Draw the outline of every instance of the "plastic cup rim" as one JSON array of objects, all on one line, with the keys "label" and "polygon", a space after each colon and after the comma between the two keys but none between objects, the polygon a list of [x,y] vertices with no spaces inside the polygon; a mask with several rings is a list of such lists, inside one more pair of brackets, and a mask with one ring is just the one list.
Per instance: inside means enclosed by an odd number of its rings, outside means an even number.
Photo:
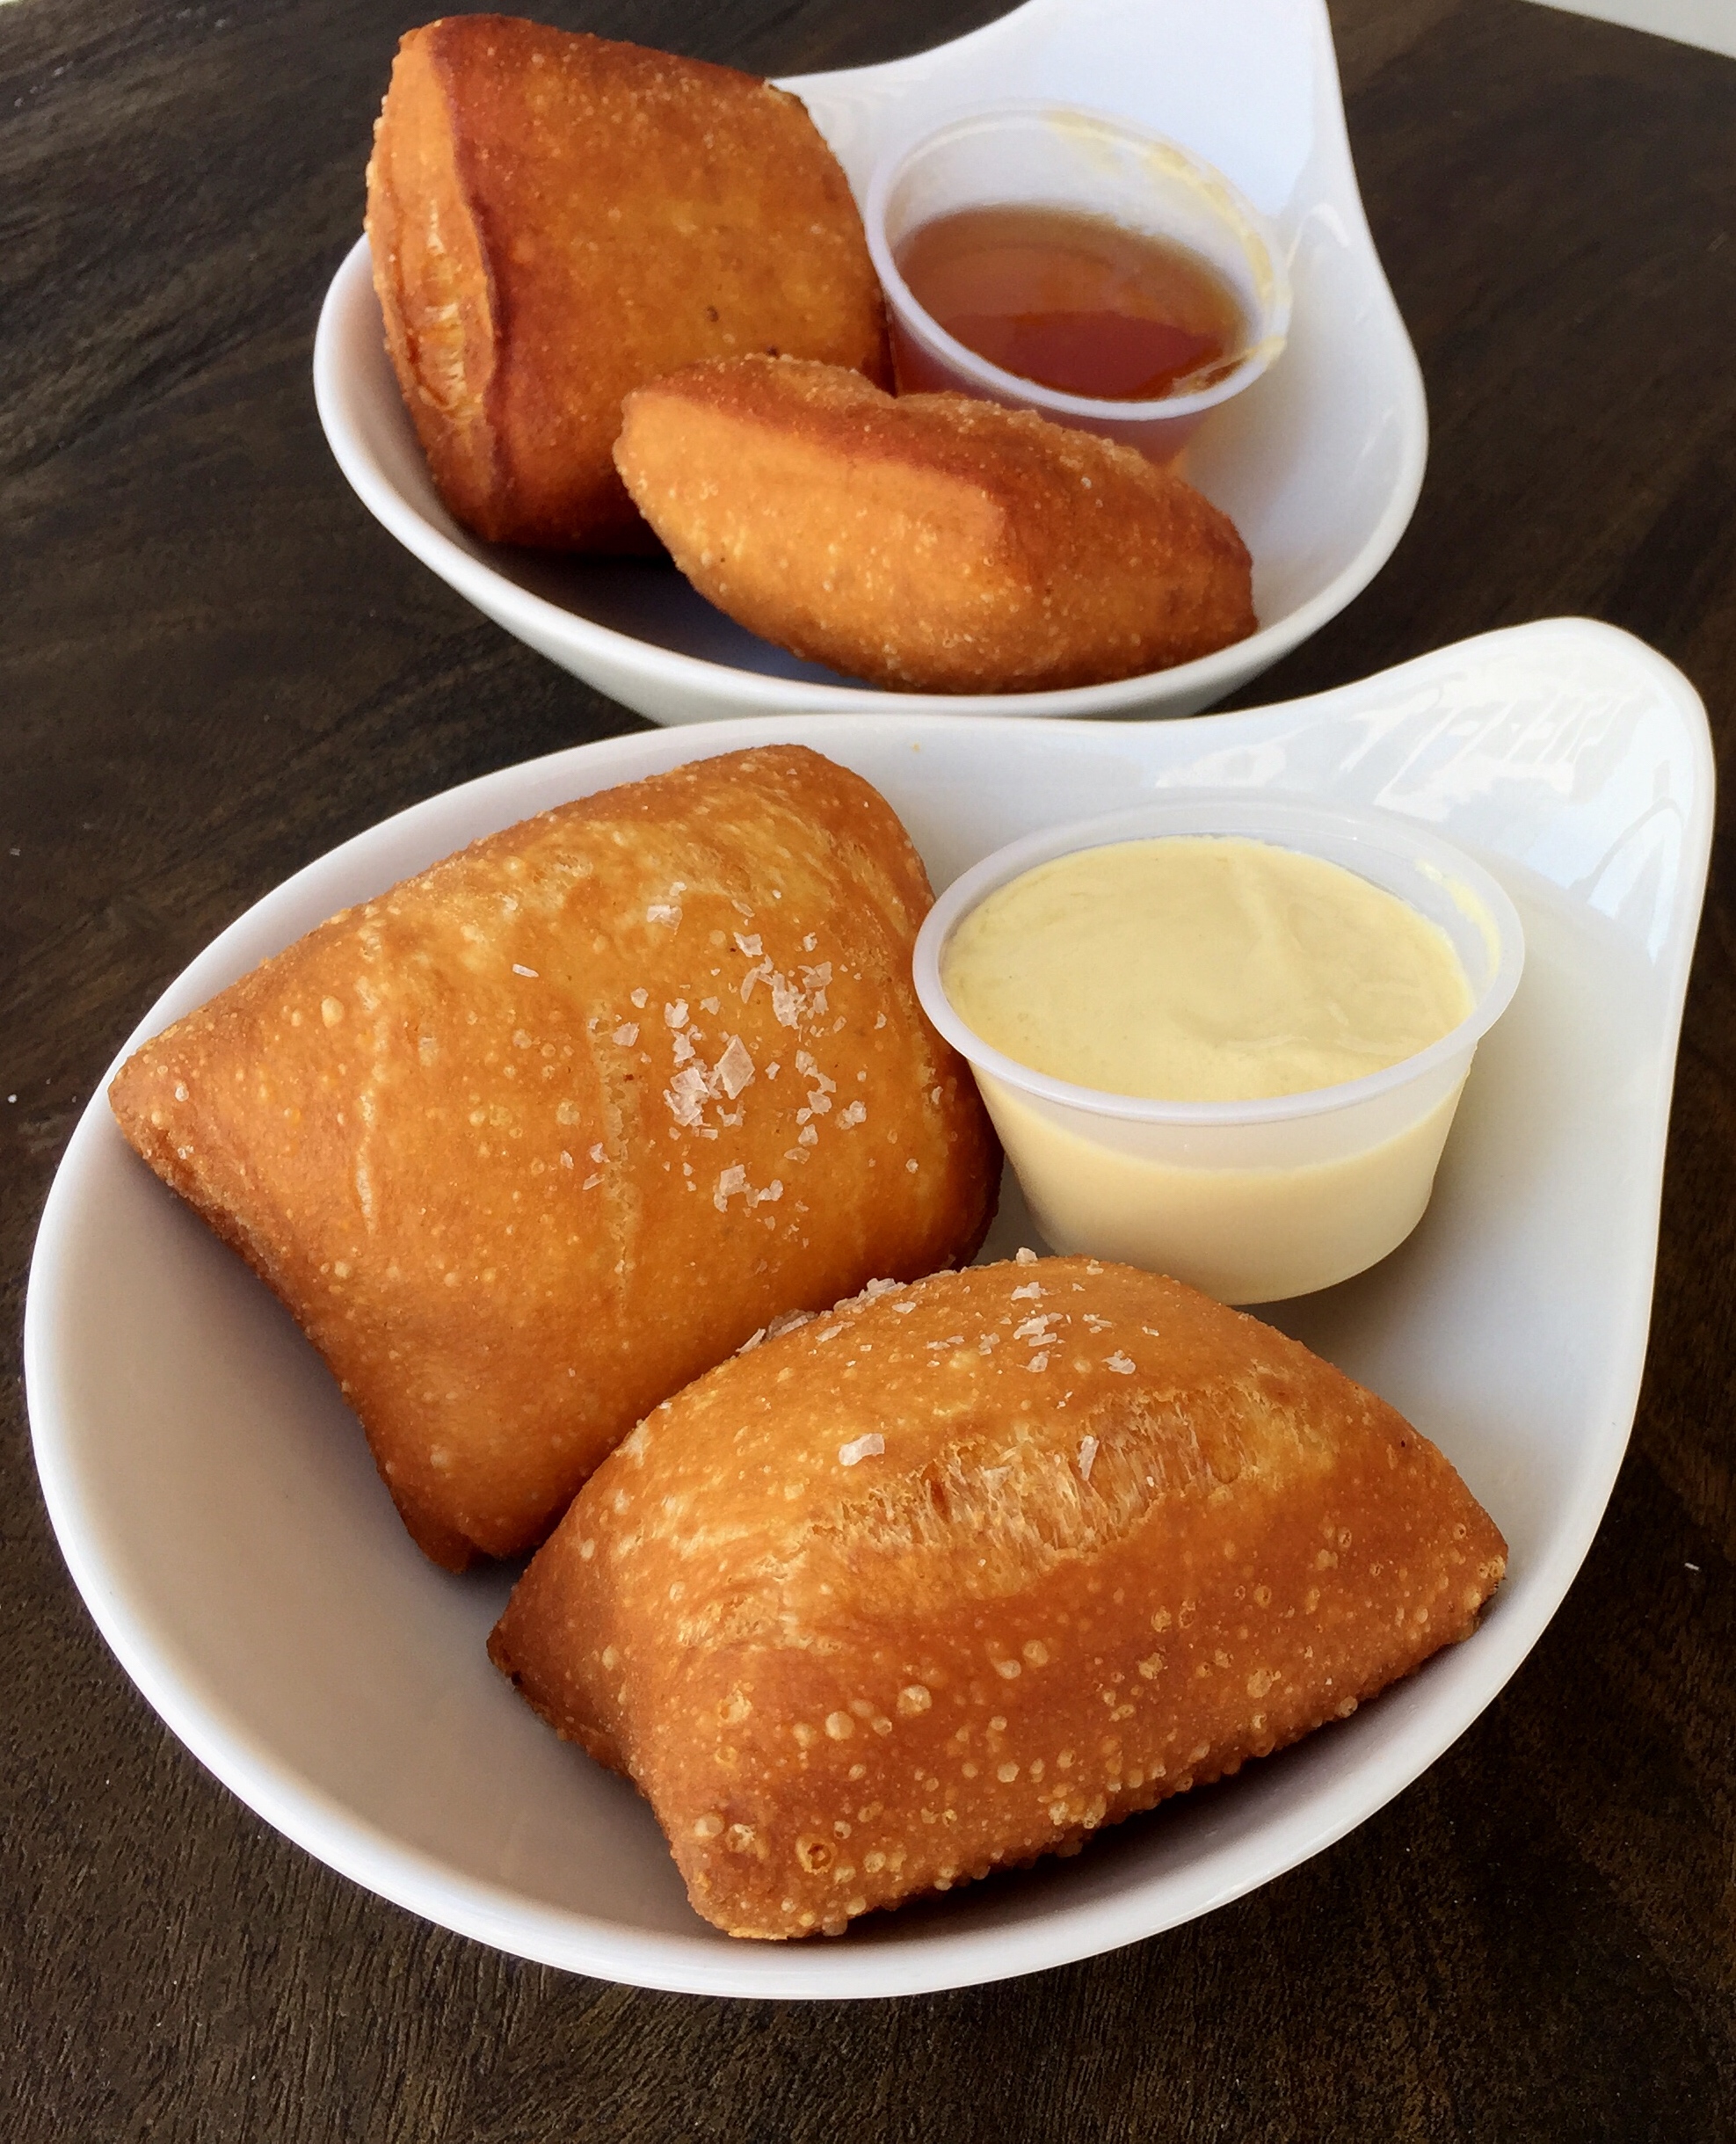
[{"label": "plastic cup rim", "polygon": [[[1036,407],[1038,413],[1121,424],[1159,425],[1201,415],[1230,399],[1265,373],[1283,350],[1289,333],[1291,296],[1288,271],[1277,235],[1268,221],[1217,168],[1180,142],[1107,111],[1050,99],[1007,99],[962,108],[938,127],[894,141],[875,162],[864,198],[863,223],[873,264],[893,311],[908,331],[921,335],[954,369],[972,377],[994,396]],[[1204,182],[1204,191],[1219,193],[1264,251],[1274,286],[1260,338],[1229,374],[1206,389],[1157,400],[1127,401],[1074,395],[1005,370],[953,338],[917,299],[898,268],[885,235],[885,211],[892,186],[906,162],[950,134],[994,119],[1038,119],[1055,113],[1173,154]]]},{"label": "plastic cup rim", "polygon": [[[953,881],[936,900],[919,933],[913,954],[913,980],[924,1012],[941,1034],[975,1069],[1020,1094],[1069,1110],[1123,1123],[1226,1130],[1280,1123],[1356,1108],[1420,1080],[1459,1057],[1467,1065],[1478,1044],[1509,1005],[1523,970],[1523,929],[1509,897],[1489,872],[1454,845],[1406,819],[1363,807],[1326,805],[1304,795],[1192,788],[1163,793],[1138,806],[1040,830],[994,851]],[[1067,1081],[1021,1064],[987,1043],[955,1010],[941,980],[941,962],[950,931],[987,895],[1035,866],[1080,850],[1173,833],[1242,836],[1318,855],[1321,851],[1306,839],[1284,839],[1285,820],[1333,821],[1333,829],[1404,861],[1425,859],[1462,881],[1489,917],[1500,945],[1495,968],[1464,1019],[1422,1050],[1355,1079],[1289,1094],[1227,1101],[1182,1101],[1118,1094]],[[1269,825],[1154,826],[1154,818],[1199,814],[1268,819]]]}]

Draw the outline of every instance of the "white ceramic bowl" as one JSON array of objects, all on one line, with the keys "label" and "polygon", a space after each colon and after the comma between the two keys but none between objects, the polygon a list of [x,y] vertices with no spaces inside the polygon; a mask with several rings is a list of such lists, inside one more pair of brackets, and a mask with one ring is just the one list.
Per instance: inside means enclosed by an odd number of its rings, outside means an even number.
[{"label": "white ceramic bowl", "polygon": [[[1526,985],[1483,1048],[1427,1217],[1400,1252],[1357,1281],[1282,1307],[1278,1322],[1406,1413],[1444,1450],[1508,1537],[1510,1573],[1477,1633],[1340,1726],[1100,1839],[1084,1856],[879,1917],[834,1943],[733,1944],[694,1916],[646,1805],[541,1726],[483,1654],[509,1573],[443,1574],[410,1544],[332,1380],[272,1297],[126,1148],[99,1091],[74,1130],[43,1215],[26,1299],[24,1363],[43,1494],[74,1581],[120,1661],[176,1734],[253,1810],[339,1871],[432,1921],[512,1952],[603,1978],[716,1995],[835,1997],[903,1994],[989,1980],[1088,1956],[1204,1914],[1323,1849],[1396,1794],[1476,1719],[1535,1643],[1585,1556],[1623,1453],[1644,1363],[1674,1047],[1709,854],[1714,774],[1703,709],[1685,680],[1625,635],[1575,621],[1493,635],[1316,700],[1188,723],[1134,725],[834,716],[772,719],[703,733],[646,730],[504,771],[403,812],[315,862],[239,919],[170,986],[133,1038],[150,1035],[325,918],[488,832],[564,799],[749,741],[801,740],[860,770],[894,803],[941,886],[1013,839],[1176,787],[1271,788],[1397,813],[1481,857],[1522,911],[1528,946]],[[989,1248],[1007,1256],[1028,1226],[1013,1192]]]},{"label": "white ceramic bowl", "polygon": [[789,80],[838,156],[860,201],[883,150],[985,101],[1038,97],[1112,113],[1184,145],[1226,176],[1276,231],[1294,294],[1283,360],[1205,425],[1187,449],[1187,475],[1235,520],[1253,554],[1258,632],[1233,647],[1175,669],[1104,685],[1027,694],[945,696],[881,692],[792,658],[725,619],[662,561],[566,559],[490,547],[457,526],[434,492],[386,354],[364,239],[333,279],[320,320],[313,368],[320,417],[338,462],[366,505],[420,560],[505,629],[616,700],[661,723],[814,710],[1045,716],[1187,715],[1223,697],[1292,649],[1352,600],[1387,559],[1413,513],[1425,463],[1427,423],[1418,365],[1376,254],[1354,180],[1325,0],[1032,0],[1006,18],[938,50],[883,66]]},{"label": "white ceramic bowl", "polygon": [[[1231,1304],[1271,1303],[1341,1283],[1390,1254],[1420,1221],[1477,1045],[1511,1001],[1523,963],[1523,933],[1512,903],[1488,871],[1413,822],[1341,803],[1240,790],[1180,791],[1129,810],[1046,831],[1010,844],[954,881],[926,919],[914,951],[916,987],[931,1021],[970,1064],[1034,1216],[1054,1249],[1093,1254],[1165,1272]],[[1181,835],[1237,836],[1304,852],[1355,872],[1406,902],[1446,933],[1474,992],[1472,1011],[1440,1040],[1399,1063],[1348,1082],[1287,1095],[1237,1102],[1167,1101],[1107,1094],[1035,1072],[985,1043],[955,1009],[942,981],[947,943],[968,914],[997,889],[1048,861],[1107,844]]]},{"label": "white ceramic bowl", "polygon": [[[1173,460],[1212,412],[1252,385],[1282,355],[1292,305],[1289,280],[1275,233],[1222,175],[1175,143],[1110,117],[1043,100],[1019,100],[963,115],[913,143],[889,147],[870,179],[863,214],[870,254],[886,296],[900,392],[961,391],[1117,440],[1159,462]],[[1068,209],[1170,241],[1211,265],[1234,296],[1250,331],[1238,360],[1210,385],[1144,401],[1123,401],[1061,391],[1004,370],[954,338],[921,304],[897,265],[900,247],[923,226],[962,210],[1010,206]]]}]

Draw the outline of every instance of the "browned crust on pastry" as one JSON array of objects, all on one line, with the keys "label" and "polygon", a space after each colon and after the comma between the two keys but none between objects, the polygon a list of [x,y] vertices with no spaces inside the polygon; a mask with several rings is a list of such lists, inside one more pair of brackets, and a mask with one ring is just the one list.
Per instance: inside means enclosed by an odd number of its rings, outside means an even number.
[{"label": "browned crust on pastry", "polygon": [[979,1268],[861,1298],[725,1364],[655,1412],[598,1472],[522,1579],[491,1641],[491,1654],[556,1729],[636,1778],[654,1806],[698,1911],[732,1934],[769,1938],[839,1930],[858,1914],[1077,1844],[1091,1831],[1269,1753],[1355,1706],[1470,1630],[1505,1569],[1505,1543],[1439,1450],[1383,1402],[1276,1331],[1170,1281],[1081,1258]]},{"label": "browned crust on pastry", "polygon": [[783,1311],[823,1305],[879,1274],[909,1278],[975,1253],[994,1210],[999,1155],[968,1069],[926,1025],[909,977],[912,939],[932,898],[924,870],[895,815],[870,785],[804,748],[778,746],[705,759],[561,807],[486,839],[318,929],[142,1048],[116,1075],[110,1099],[126,1137],[283,1298],[338,1377],[409,1530],[432,1559],[453,1568],[541,1541],[585,1476],[641,1415]]},{"label": "browned crust on pastry", "polygon": [[490,541],[606,552],[656,548],[622,489],[609,456],[626,391],[691,361],[750,350],[793,352],[890,379],[883,302],[847,181],[798,98],[736,70],[498,15],[449,17],[408,33],[399,49],[368,164],[367,227],[391,358],[439,491],[456,517]]},{"label": "browned crust on pastry", "polygon": [[1100,682],[1170,666],[1217,650],[1255,630],[1248,554],[1231,521],[1177,476],[1116,442],[953,394],[890,397],[857,374],[812,363],[747,357],[691,367],[630,395],[614,456],[630,493],[694,585],[740,623],[802,656],[886,687],[938,692],[1029,692]]}]

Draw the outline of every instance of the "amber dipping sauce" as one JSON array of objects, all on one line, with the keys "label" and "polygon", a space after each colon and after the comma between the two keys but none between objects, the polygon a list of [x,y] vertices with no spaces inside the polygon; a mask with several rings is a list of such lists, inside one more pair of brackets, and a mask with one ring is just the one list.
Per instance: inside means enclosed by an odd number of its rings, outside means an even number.
[{"label": "amber dipping sauce", "polygon": [[1114,401],[1149,401],[1206,389],[1233,367],[1246,352],[1249,330],[1238,299],[1209,263],[1178,244],[1086,213],[1042,206],[991,206],[957,211],[918,227],[895,250],[897,267],[919,303],[956,341],[1004,370],[1054,390]]}]

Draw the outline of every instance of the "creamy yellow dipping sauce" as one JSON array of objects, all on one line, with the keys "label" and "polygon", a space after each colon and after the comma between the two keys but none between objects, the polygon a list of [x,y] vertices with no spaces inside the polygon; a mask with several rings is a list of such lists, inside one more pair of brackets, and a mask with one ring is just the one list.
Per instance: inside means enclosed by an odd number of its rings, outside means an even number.
[{"label": "creamy yellow dipping sauce", "polygon": [[1355,1079],[1409,1057],[1445,1035],[1471,1012],[1474,993],[1447,934],[1405,902],[1343,868],[1311,854],[1241,837],[1169,836],[1085,849],[1040,865],[992,892],[956,927],[942,958],[943,987],[958,1014],[983,1040],[1014,1061],[1061,1079],[1113,1094],[1173,1101],[1229,1101],[1296,1094]]}]

